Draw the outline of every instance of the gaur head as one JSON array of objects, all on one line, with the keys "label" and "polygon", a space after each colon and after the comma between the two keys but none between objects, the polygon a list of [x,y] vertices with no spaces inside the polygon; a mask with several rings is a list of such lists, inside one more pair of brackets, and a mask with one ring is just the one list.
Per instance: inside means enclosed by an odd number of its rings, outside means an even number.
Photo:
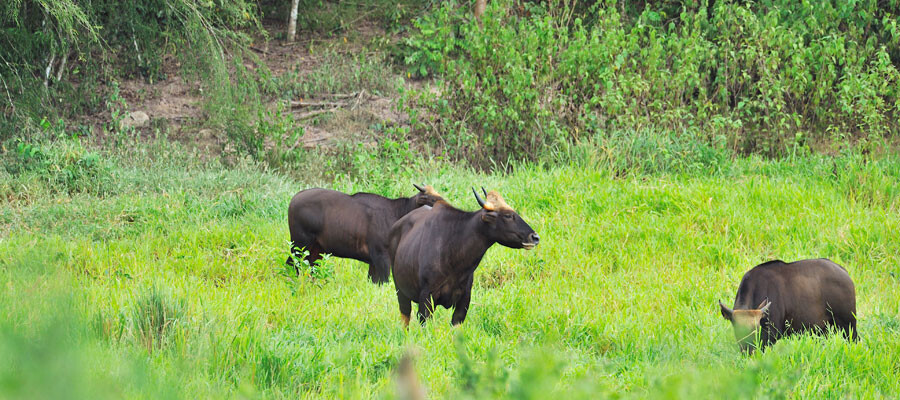
[{"label": "gaur head", "polygon": [[759,347],[759,342],[762,326],[766,324],[768,319],[768,311],[771,304],[766,298],[756,309],[744,309],[732,310],[719,301],[720,310],[723,317],[731,322],[733,327],[735,336],[742,351],[752,354],[753,350]]},{"label": "gaur head", "polygon": [[436,192],[432,186],[428,185],[424,185],[412,184],[419,192],[414,197],[415,201],[418,206],[433,206],[436,201],[442,200],[442,196],[437,192]]},{"label": "gaur head", "polygon": [[490,239],[506,247],[532,249],[538,245],[540,239],[538,235],[503,199],[496,191],[487,192],[482,188],[485,198],[481,197],[473,187],[473,192],[479,205],[483,208],[482,221],[487,225]]}]

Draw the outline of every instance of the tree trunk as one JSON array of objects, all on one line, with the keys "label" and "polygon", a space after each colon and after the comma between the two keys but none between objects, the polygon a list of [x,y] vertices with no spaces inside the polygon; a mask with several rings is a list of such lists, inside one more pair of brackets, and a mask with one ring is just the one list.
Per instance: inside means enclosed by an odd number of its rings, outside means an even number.
[{"label": "tree trunk", "polygon": [[476,0],[474,11],[474,15],[476,19],[480,20],[486,8],[486,0]]},{"label": "tree trunk", "polygon": [[288,28],[287,39],[288,42],[294,42],[296,33],[296,26],[298,11],[299,4],[299,0],[292,0],[292,3],[290,15]]}]

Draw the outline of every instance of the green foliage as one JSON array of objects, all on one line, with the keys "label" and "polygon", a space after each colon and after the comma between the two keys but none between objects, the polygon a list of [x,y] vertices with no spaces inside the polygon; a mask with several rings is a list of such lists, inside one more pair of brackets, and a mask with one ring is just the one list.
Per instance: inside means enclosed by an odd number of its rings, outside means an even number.
[{"label": "green foliage", "polygon": [[249,42],[247,35],[238,29],[260,29],[254,2],[242,0],[227,0],[204,2],[189,0],[134,0],[125,5],[118,1],[105,0],[89,2],[20,0],[6,3],[0,9],[0,19],[5,27],[0,32],[0,75],[4,97],[0,126],[7,129],[0,130],[0,140],[9,139],[8,132],[21,127],[28,118],[35,119],[45,115],[68,117],[75,113],[96,109],[100,105],[97,96],[103,89],[98,83],[120,77],[140,76],[152,82],[166,78],[161,66],[168,55],[178,57],[186,71],[192,71],[204,78],[211,89],[230,85],[224,53],[225,48],[241,48]]},{"label": "green foliage", "polygon": [[315,284],[320,285],[329,281],[334,276],[334,269],[330,260],[331,254],[324,254],[322,258],[310,264],[306,259],[309,254],[309,250],[302,249],[300,255],[296,255],[289,251],[289,257],[293,260],[295,267],[285,266],[282,273],[289,278],[294,280],[298,275],[298,271],[301,278],[306,279]]},{"label": "green foliage", "polygon": [[890,137],[896,133],[900,116],[900,53],[896,50],[900,41],[895,16],[900,14],[900,3],[868,1],[846,3],[775,1],[756,3],[718,1],[712,6],[686,2],[673,10],[671,2],[650,3],[632,18],[620,14],[620,3],[601,2],[582,16],[531,6],[528,12],[509,12],[516,7],[509,1],[491,2],[480,25],[468,13],[469,8],[450,1],[416,21],[418,33],[406,39],[405,62],[413,74],[438,76],[438,90],[426,89],[408,94],[405,104],[414,121],[416,135],[424,136],[454,159],[467,159],[480,166],[512,159],[535,159],[543,152],[551,152],[566,143],[587,139],[602,132],[647,129],[683,132],[694,137],[701,131],[713,145],[723,136],[727,147],[740,152],[782,156],[797,146],[843,138]]},{"label": "green foliage", "polygon": [[377,135],[377,141],[372,143],[343,144],[336,157],[329,159],[326,167],[335,173],[334,179],[342,180],[365,182],[375,187],[389,187],[395,184],[397,176],[409,172],[415,162],[415,155],[411,149],[408,137],[408,128],[394,125],[375,124],[369,128]]},{"label": "green foliage", "polygon": [[271,148],[266,153],[266,159],[267,164],[276,168],[291,165],[300,161],[300,153],[295,149],[304,133],[304,129],[297,125],[291,113],[288,105],[284,105],[283,109],[272,111],[260,111],[257,121],[257,130],[262,137],[267,138],[272,142]]},{"label": "green foliage", "polygon": [[110,116],[111,121],[107,124],[106,129],[115,139],[115,145],[120,146],[130,137],[134,136],[136,130],[131,126],[126,126],[124,122],[128,115],[128,105],[124,98],[121,97],[119,90],[118,82],[114,81],[109,85],[109,94],[105,103]]},{"label": "green foliage", "polygon": [[268,94],[277,96],[283,99],[306,99],[317,96],[336,94],[345,95],[357,93],[363,90],[367,91],[371,94],[385,96],[395,94],[403,83],[402,79],[393,74],[391,65],[386,62],[380,54],[368,54],[363,52],[358,55],[346,55],[334,51],[326,50],[321,56],[321,62],[315,69],[301,75],[296,71],[288,71],[284,75],[276,77],[268,76],[261,78],[261,85]]},{"label": "green foliage", "polygon": [[64,124],[61,119],[55,124],[43,118],[37,127],[29,125],[29,130],[34,131],[31,139],[17,138],[6,142],[3,146],[5,150],[0,156],[4,170],[11,175],[11,179],[0,183],[0,192],[15,197],[22,193],[21,188],[32,183],[41,183],[52,193],[90,193],[96,195],[103,195],[114,189],[110,186],[111,172],[111,164],[99,154],[85,147],[79,137],[80,131],[67,132]]}]

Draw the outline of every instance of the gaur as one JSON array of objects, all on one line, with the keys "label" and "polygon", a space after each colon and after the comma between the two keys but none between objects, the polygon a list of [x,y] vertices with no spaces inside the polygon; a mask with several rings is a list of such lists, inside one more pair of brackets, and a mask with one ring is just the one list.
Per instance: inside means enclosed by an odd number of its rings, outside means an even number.
[{"label": "gaur", "polygon": [[531,249],[539,244],[539,236],[503,199],[496,191],[485,192],[486,200],[474,193],[481,209],[473,212],[460,211],[444,201],[437,201],[433,208],[415,210],[397,221],[391,229],[389,240],[389,252],[402,321],[406,327],[409,323],[412,302],[418,303],[418,316],[422,324],[430,317],[435,305],[454,309],[451,321],[454,326],[465,321],[470,301],[474,273],[486,251],[496,242],[506,247]]},{"label": "gaur", "polygon": [[856,301],[854,284],[846,270],[841,266],[827,259],[811,259],[788,263],[778,260],[771,261],[758,265],[746,273],[740,283],[732,309],[719,302],[722,317],[732,322],[735,336],[742,350],[751,354],[756,346],[762,349],[776,342],[779,338],[803,332],[827,333],[828,328],[840,330],[846,338],[858,339],[856,328]]},{"label": "gaur", "polygon": [[414,185],[418,191],[413,197],[393,199],[370,193],[358,193],[351,195],[332,190],[317,188],[306,189],[296,194],[289,203],[288,220],[292,245],[291,250],[294,256],[288,258],[287,264],[294,266],[293,258],[302,256],[301,249],[305,249],[309,252],[305,260],[311,264],[320,259],[323,253],[329,253],[338,257],[351,258],[369,264],[368,276],[374,283],[384,283],[388,281],[390,272],[389,259],[387,252],[387,240],[389,231],[393,223],[411,211],[422,206],[431,206],[442,197],[430,186]]}]

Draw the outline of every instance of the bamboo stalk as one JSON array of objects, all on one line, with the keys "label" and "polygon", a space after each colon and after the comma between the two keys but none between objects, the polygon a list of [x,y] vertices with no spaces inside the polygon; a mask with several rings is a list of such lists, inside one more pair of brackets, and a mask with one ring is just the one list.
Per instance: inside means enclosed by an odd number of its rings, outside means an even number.
[{"label": "bamboo stalk", "polygon": [[56,80],[57,82],[61,81],[69,56],[70,52],[66,52],[63,57],[57,69]]}]

